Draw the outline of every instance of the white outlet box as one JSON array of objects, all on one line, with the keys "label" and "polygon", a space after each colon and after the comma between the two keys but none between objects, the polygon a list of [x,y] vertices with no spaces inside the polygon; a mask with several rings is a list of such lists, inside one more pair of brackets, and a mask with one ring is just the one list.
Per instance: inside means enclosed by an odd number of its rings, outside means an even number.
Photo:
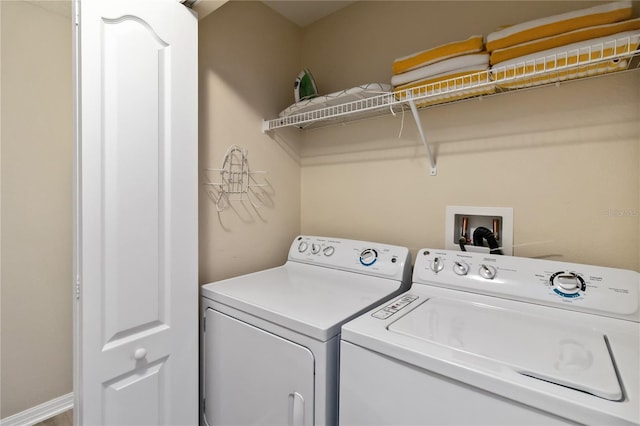
[{"label": "white outlet box", "polygon": [[465,247],[467,251],[489,253],[489,248],[485,241],[483,246],[477,246],[473,245],[473,232],[479,227],[484,227],[496,233],[498,243],[504,255],[513,255],[513,208],[499,207],[448,206],[447,205],[446,210],[445,239],[445,249],[456,250],[461,250],[459,243],[460,238],[463,232],[463,224],[467,224],[467,240]]}]

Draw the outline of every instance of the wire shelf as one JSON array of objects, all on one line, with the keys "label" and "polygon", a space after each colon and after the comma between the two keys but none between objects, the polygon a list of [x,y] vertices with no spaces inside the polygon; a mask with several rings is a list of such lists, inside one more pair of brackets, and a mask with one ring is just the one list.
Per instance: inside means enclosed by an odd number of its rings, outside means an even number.
[{"label": "wire shelf", "polygon": [[328,107],[263,121],[262,132],[284,127],[308,128],[315,123],[338,121],[347,122],[416,107],[421,109],[484,96],[559,83],[564,81],[588,78],[628,70],[640,70],[640,36],[633,35],[626,37],[519,62],[504,66],[495,66],[488,70],[460,77],[379,95]]}]

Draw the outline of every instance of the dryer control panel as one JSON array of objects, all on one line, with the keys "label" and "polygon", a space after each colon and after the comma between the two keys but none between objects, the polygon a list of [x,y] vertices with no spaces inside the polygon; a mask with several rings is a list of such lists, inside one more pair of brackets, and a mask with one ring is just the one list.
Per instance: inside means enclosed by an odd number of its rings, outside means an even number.
[{"label": "dryer control panel", "polygon": [[293,242],[290,248],[288,260],[321,266],[353,272],[357,272],[410,283],[411,271],[411,262],[408,248],[380,243],[336,238],[312,236],[298,236]]},{"label": "dryer control panel", "polygon": [[413,285],[432,285],[533,303],[640,322],[640,274],[634,271],[556,261],[436,249],[423,249],[418,252],[413,273]]}]

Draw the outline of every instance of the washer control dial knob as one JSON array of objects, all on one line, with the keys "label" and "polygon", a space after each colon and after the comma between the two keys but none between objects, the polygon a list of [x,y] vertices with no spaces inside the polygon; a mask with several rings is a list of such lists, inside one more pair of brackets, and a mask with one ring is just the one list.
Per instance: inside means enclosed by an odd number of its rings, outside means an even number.
[{"label": "washer control dial knob", "polygon": [[328,257],[334,254],[335,250],[336,249],[332,246],[328,246],[323,249],[323,254]]},{"label": "washer control dial knob", "polygon": [[468,271],[469,271],[469,267],[465,262],[461,261],[455,261],[454,264],[453,269],[455,274],[462,276],[467,275]]},{"label": "washer control dial knob", "polygon": [[376,250],[374,249],[366,249],[361,252],[360,257],[359,259],[361,264],[365,266],[370,266],[374,264],[377,260],[378,258],[378,254]]},{"label": "washer control dial knob", "polygon": [[571,291],[578,289],[580,285],[576,275],[572,273],[561,274],[555,277],[554,282],[555,284],[564,290]]},{"label": "washer control dial knob", "polygon": [[585,291],[586,287],[584,280],[580,276],[575,273],[563,271],[554,273],[550,278],[550,285],[565,293],[576,293],[580,290]]},{"label": "washer control dial knob", "polygon": [[481,264],[480,267],[479,272],[480,276],[486,279],[491,280],[496,276],[496,270],[493,266],[484,264]]},{"label": "washer control dial knob", "polygon": [[431,262],[430,267],[433,272],[437,273],[443,270],[444,268],[444,264],[443,260],[439,257],[435,257],[433,261]]},{"label": "washer control dial knob", "polygon": [[311,248],[312,255],[313,254],[318,254],[320,252],[321,248],[321,246],[320,245],[316,243],[312,243]]},{"label": "washer control dial knob", "polygon": [[306,251],[308,247],[308,243],[304,241],[301,241],[298,246],[298,250],[301,254],[302,253]]}]

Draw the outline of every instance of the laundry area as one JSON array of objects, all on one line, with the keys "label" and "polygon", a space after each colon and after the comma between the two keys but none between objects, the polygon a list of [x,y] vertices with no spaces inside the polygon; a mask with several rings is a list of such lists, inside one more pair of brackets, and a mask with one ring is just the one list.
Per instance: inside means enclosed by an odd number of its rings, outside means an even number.
[{"label": "laundry area", "polygon": [[[126,196],[131,206],[154,205],[151,210],[123,208],[97,235],[106,240],[71,238],[78,223],[100,225],[99,214],[75,223],[73,135],[90,127],[73,129],[71,2],[1,1],[2,66],[2,425],[31,425],[78,405],[79,376],[94,380],[91,372],[78,375],[78,360],[87,354],[73,344],[83,332],[71,313],[92,295],[76,282],[88,281],[73,254],[95,242],[95,264],[116,260],[120,270],[134,272],[111,291],[106,286],[94,296],[105,320],[92,351],[114,358],[121,364],[83,389],[103,401],[73,415],[79,424],[175,424],[180,416],[167,407],[147,418],[134,396],[147,388],[145,407],[180,405],[190,424],[392,425],[397,424],[640,424],[640,122],[640,1],[569,1],[212,1],[190,2],[197,15],[197,64],[185,94],[197,85],[197,105],[185,115],[196,124],[191,143],[174,144],[175,165],[153,144],[140,151],[97,148],[94,153],[112,158],[128,181],[95,176],[94,187],[126,192],[140,183],[146,197]],[[163,285],[170,273],[189,270],[180,291]],[[169,228],[152,237],[169,216],[175,232],[189,236],[171,245]],[[179,175],[189,182],[185,191],[164,192]],[[46,210],[38,208],[43,179],[50,179]],[[325,11],[296,17],[294,11],[325,3]],[[36,104],[45,109],[35,127],[28,114]],[[173,390],[157,391],[180,375],[185,380]],[[140,84],[166,90],[145,72]],[[108,18],[104,35],[128,18]],[[173,339],[180,344],[175,352],[156,349]],[[143,245],[129,244],[139,232],[150,232]],[[161,50],[170,44],[158,35],[148,39]],[[175,254],[185,262],[156,268]],[[177,317],[189,332],[172,332]],[[38,42],[47,32],[54,35],[46,46]],[[112,123],[136,123],[125,114]],[[36,48],[42,62],[23,53]],[[156,277],[161,286],[136,283]],[[158,96],[158,106],[176,97]],[[114,307],[122,308],[117,317],[106,314]],[[161,59],[177,60],[175,49]],[[147,344],[148,336],[166,334]],[[137,154],[149,161],[132,162]]]},{"label": "laundry area", "polygon": [[[630,239],[625,249],[605,229],[622,225],[615,216],[640,233],[640,223],[633,207],[613,211],[601,204],[638,205],[638,140],[633,129],[639,115],[635,72],[614,74],[574,81],[571,72],[506,82],[504,87],[492,87],[484,74],[491,64],[462,63],[469,77],[449,97],[468,90],[472,98],[448,104],[437,77],[414,77],[418,82],[397,80],[416,70],[395,74],[395,64],[458,41],[468,48],[477,33],[484,40],[498,28],[592,7],[595,3],[485,2],[356,2],[302,29],[298,45],[285,27],[267,18],[272,12],[253,3],[224,8],[200,22],[200,49],[212,53],[207,66],[201,52],[201,87],[211,100],[234,84],[234,111],[215,108],[222,122],[246,115],[262,122],[263,136],[243,126],[248,157],[255,169],[268,171],[257,179],[272,179],[268,164],[255,164],[253,150],[284,150],[300,167],[300,228],[303,234],[381,242],[409,247],[414,268],[410,290],[342,326],[337,394],[337,425],[447,424],[637,424],[640,420],[636,391],[637,319],[597,309],[576,312],[571,309],[596,295],[596,279],[619,282],[576,264],[638,271],[639,247]],[[301,424],[325,424],[325,396],[307,392],[303,401],[294,393],[282,408]],[[215,412],[220,396],[256,407],[250,398],[233,398],[240,390],[224,393],[225,374],[211,374],[201,395],[208,424],[221,424]],[[216,240],[201,241],[201,277],[206,274],[205,306],[219,279],[224,285],[258,277],[209,274],[203,254],[215,264]],[[473,233],[481,227],[498,236],[504,254],[523,258],[522,262],[485,261],[489,248],[474,245]],[[243,95],[235,90],[243,85],[222,70],[235,61],[216,61],[216,52],[247,61],[243,68],[262,70]],[[202,148],[204,134],[214,141],[237,133],[201,119],[201,153],[212,150],[205,167],[216,161],[215,144]],[[300,84],[311,74],[317,96],[299,101],[291,89],[291,76]],[[558,56],[515,69],[503,64],[503,78],[561,63]],[[218,228],[226,211],[213,215],[213,203],[201,204],[200,226]],[[256,46],[254,38],[232,24],[242,18],[251,19],[267,40]],[[628,288],[618,290],[637,305],[638,272],[632,272],[623,280]],[[558,276],[575,283],[587,276],[594,279],[581,290],[564,291],[554,283]],[[231,52],[220,39],[229,32],[246,41],[245,48]],[[284,62],[292,65],[279,93],[266,81],[279,81]],[[312,421],[301,414],[313,404],[324,411]],[[255,413],[243,411],[241,419],[272,415],[273,410],[257,409]],[[605,387],[604,380],[611,380],[616,394],[593,396]],[[249,302],[247,296],[227,301],[227,310]],[[589,369],[593,381],[571,381]],[[283,241],[282,254],[296,247],[294,241]],[[417,118],[407,99],[416,96]],[[261,331],[272,332],[275,326],[262,322]],[[459,239],[464,233],[466,253],[460,252]],[[556,330],[558,324],[583,324],[579,326]],[[264,314],[256,314],[251,324],[259,324]],[[266,395],[271,387],[256,381]],[[278,99],[278,105],[266,105],[266,99]],[[533,286],[538,294],[533,298],[526,292]],[[633,18],[638,16],[638,4],[633,2]],[[297,61],[291,59],[290,51],[298,51]],[[618,383],[626,383],[623,397]],[[400,88],[400,95],[385,95]],[[247,257],[256,254],[247,246]]]},{"label": "laundry area", "polygon": [[[247,151],[252,169],[266,171],[265,177],[274,187],[273,207],[259,210],[269,226],[236,226],[244,220],[264,220],[254,214],[249,218],[228,210],[218,215],[214,203],[200,203],[200,282],[210,282],[281,261],[292,238],[298,233],[376,240],[410,247],[414,252],[422,246],[444,247],[446,206],[508,207],[514,210],[513,232],[516,256],[548,257],[636,270],[639,259],[636,238],[626,236],[637,228],[637,138],[634,131],[638,110],[633,72],[491,96],[419,110],[421,123],[437,162],[437,176],[430,176],[430,162],[409,110],[364,120],[337,124],[300,131],[290,126],[259,134],[255,129],[293,104],[293,81],[304,67],[311,71],[322,96],[370,83],[390,83],[394,59],[477,34],[487,35],[500,26],[588,7],[593,3],[560,2],[540,3],[356,2],[304,28],[298,28],[262,4],[253,2],[229,3],[199,22],[200,104],[200,167],[219,167],[229,144],[241,144]],[[252,238],[235,238],[246,231],[276,244],[267,256],[245,262],[254,243]],[[217,255],[231,246],[235,254]]]}]

